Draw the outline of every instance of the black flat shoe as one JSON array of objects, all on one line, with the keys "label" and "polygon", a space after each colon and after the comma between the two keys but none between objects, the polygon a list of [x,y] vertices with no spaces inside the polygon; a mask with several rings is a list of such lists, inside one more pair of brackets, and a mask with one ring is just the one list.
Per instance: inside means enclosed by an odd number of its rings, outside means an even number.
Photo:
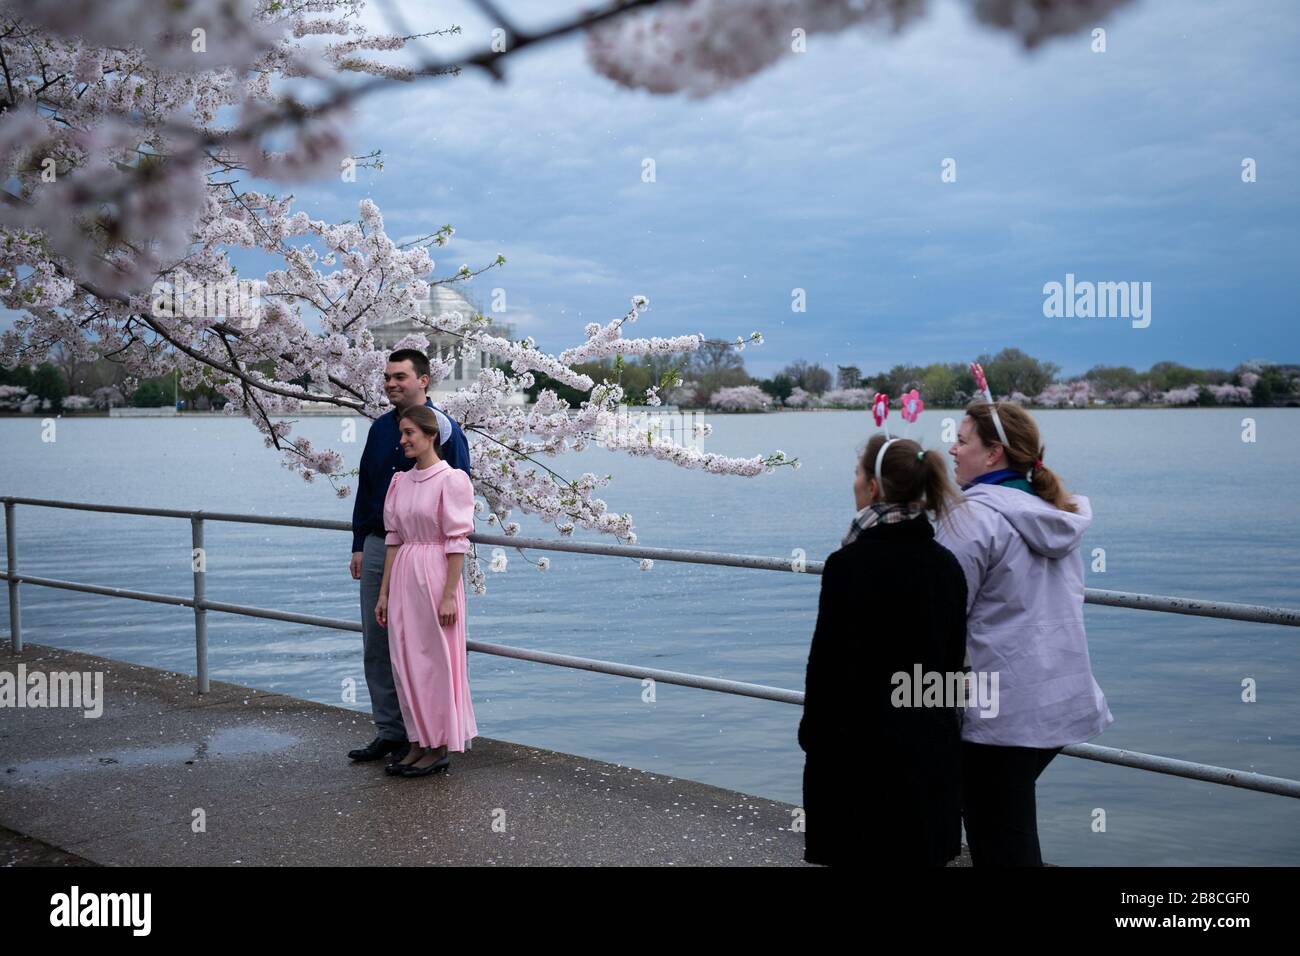
[{"label": "black flat shoe", "polygon": [[403,769],[400,776],[407,777],[420,777],[436,773],[447,769],[450,765],[450,759],[448,755],[444,756],[428,766],[423,768],[418,768],[413,765]]},{"label": "black flat shoe", "polygon": [[393,761],[384,767],[385,774],[392,776],[399,776],[403,775],[405,771],[411,764],[404,764],[399,761]]},{"label": "black flat shoe", "polygon": [[351,760],[360,762],[379,759],[409,745],[404,741],[386,739],[378,736],[368,746],[349,751],[348,756]]}]

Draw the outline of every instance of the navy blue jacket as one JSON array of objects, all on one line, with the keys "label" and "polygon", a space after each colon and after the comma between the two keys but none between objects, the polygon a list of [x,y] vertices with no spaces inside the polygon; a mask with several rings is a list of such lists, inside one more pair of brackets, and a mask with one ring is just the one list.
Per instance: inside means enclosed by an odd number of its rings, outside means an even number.
[{"label": "navy blue jacket", "polygon": [[[363,550],[366,535],[370,533],[384,534],[383,519],[384,502],[394,472],[410,470],[416,461],[406,457],[400,445],[400,437],[395,408],[372,421],[361,460],[352,521],[354,554]],[[470,458],[467,440],[459,424],[448,417],[452,424],[452,436],[438,449],[439,455],[451,465],[470,475]],[[426,399],[426,407],[435,407],[430,399]]]}]

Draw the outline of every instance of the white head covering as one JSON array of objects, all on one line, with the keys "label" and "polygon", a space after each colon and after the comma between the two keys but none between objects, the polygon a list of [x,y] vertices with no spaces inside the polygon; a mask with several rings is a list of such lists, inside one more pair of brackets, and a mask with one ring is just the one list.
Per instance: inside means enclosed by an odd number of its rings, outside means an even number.
[{"label": "white head covering", "polygon": [[435,407],[429,406],[437,421],[439,438],[439,445],[445,445],[452,435],[452,425],[450,419],[442,411]]}]

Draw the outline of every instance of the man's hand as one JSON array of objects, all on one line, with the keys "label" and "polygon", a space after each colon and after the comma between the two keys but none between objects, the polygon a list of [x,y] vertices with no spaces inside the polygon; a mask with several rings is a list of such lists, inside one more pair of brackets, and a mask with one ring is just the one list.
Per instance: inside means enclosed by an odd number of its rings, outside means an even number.
[{"label": "man's hand", "polygon": [[363,556],[363,552],[353,552],[351,556],[350,565],[350,571],[351,577],[355,580],[359,580],[361,575]]}]

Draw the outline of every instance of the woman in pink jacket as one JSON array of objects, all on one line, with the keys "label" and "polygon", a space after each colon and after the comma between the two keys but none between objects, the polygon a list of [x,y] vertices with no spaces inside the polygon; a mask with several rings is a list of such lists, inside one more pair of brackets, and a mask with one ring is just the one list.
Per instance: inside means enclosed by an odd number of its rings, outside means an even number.
[{"label": "woman in pink jacket", "polygon": [[965,709],[962,722],[963,818],[974,865],[1042,865],[1036,818],[1035,781],[1062,747],[1097,736],[1113,719],[1091,669],[1083,618],[1084,574],[1079,544],[1092,519],[1088,498],[1068,495],[1055,474],[1045,466],[1038,428],[1031,416],[1016,404],[978,400],[968,408],[951,452],[965,500],[938,529],[936,539],[957,556],[968,584],[967,654],[976,686],[994,690],[992,703]]}]

